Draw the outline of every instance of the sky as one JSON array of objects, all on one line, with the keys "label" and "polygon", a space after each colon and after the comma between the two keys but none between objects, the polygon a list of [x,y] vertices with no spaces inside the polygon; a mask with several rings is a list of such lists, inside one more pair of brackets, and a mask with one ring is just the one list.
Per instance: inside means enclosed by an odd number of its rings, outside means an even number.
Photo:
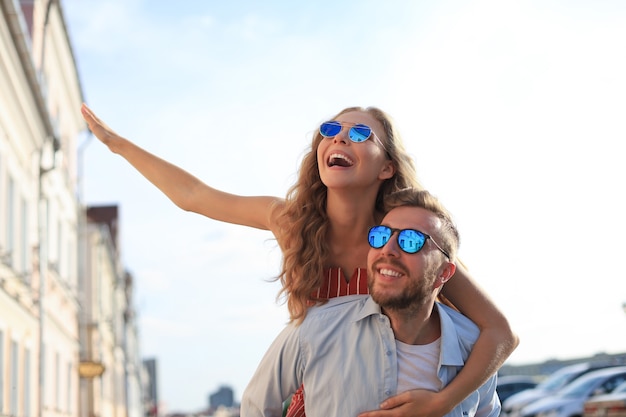
[{"label": "sky", "polygon": [[[233,1],[63,0],[63,6],[86,102],[111,128],[150,151],[184,168],[217,189],[244,195],[284,195],[295,180],[298,165],[317,126],[343,108],[356,105],[380,107],[393,117],[418,168],[420,181],[451,210],[461,232],[460,256],[474,277],[507,316],[522,342],[506,363],[516,365],[626,351],[626,283],[623,262],[626,245],[624,141],[626,137],[626,3],[620,0],[556,0],[326,1]],[[168,410],[199,410],[208,404],[208,395],[224,384],[232,387],[238,400],[268,345],[287,322],[287,308],[276,300],[280,252],[269,232],[217,222],[179,209],[121,158],[85,133],[81,145],[83,199],[88,205],[119,204],[121,260],[135,278],[142,355],[158,359],[160,397]]]}]

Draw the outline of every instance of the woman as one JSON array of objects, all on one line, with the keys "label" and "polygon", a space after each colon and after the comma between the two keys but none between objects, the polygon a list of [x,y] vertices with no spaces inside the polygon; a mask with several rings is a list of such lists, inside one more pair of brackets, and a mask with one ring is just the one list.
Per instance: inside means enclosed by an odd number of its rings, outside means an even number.
[{"label": "woman", "polygon": [[[198,213],[213,219],[272,231],[283,253],[282,269],[279,277],[283,285],[281,292],[286,296],[291,319],[298,322],[304,318],[308,306],[335,296],[367,293],[366,262],[369,246],[365,238],[370,226],[379,223],[383,216],[383,201],[389,193],[409,186],[420,187],[412,161],[405,150],[390,118],[378,108],[347,108],[322,125],[313,138],[311,149],[304,157],[296,184],[290,189],[285,199],[265,196],[247,197],[230,194],[214,189],[180,168],[150,153],[117,134],[95,116],[87,106],[83,104],[82,113],[92,132],[113,152],[119,154],[182,209]],[[472,280],[460,264],[454,278],[444,288],[443,295],[480,327],[481,334],[462,372],[447,386],[438,393],[420,390],[409,391],[390,398],[381,405],[381,409],[364,414],[370,417],[389,415],[443,416],[496,372],[517,345],[518,341],[505,318],[488,297]],[[290,417],[304,415],[300,391],[294,398],[288,411]]]}]

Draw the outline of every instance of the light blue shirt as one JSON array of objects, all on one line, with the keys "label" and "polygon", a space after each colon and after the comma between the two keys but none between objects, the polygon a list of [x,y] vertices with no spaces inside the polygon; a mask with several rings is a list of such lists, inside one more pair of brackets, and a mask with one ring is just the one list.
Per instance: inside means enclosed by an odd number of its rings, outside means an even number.
[{"label": "light blue shirt", "polygon": [[[311,308],[301,325],[288,325],[278,336],[267,351],[244,393],[240,411],[242,417],[271,416],[281,417],[282,413],[282,403],[303,383],[305,388],[305,408],[307,417],[355,417],[361,412],[379,409],[380,402],[397,393],[397,362],[395,338],[388,319],[370,296],[357,295],[334,298],[324,305]],[[437,303],[441,325],[441,349],[437,373],[443,387],[447,385],[461,370],[479,334],[477,326],[466,317],[442,304]],[[494,375],[489,381],[468,397],[447,416],[461,417],[472,416],[499,416],[500,403],[496,393],[496,379]]]}]

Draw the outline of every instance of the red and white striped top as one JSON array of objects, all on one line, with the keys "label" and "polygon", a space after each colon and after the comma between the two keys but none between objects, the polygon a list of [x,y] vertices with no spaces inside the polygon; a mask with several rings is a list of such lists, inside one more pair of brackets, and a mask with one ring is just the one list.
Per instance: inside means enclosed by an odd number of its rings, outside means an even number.
[{"label": "red and white striped top", "polygon": [[367,282],[367,272],[366,268],[356,268],[351,278],[347,280],[340,268],[330,268],[325,271],[326,278],[320,289],[313,293],[313,297],[319,299],[327,299],[349,295],[365,295],[369,294]]}]

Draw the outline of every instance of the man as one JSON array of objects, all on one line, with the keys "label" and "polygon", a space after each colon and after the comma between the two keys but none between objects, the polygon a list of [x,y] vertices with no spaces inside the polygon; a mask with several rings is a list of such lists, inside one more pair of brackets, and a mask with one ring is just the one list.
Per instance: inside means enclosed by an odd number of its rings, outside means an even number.
[{"label": "man", "polygon": [[[457,229],[448,213],[429,192],[407,189],[395,194],[387,203],[389,211],[380,225],[371,228],[368,237],[371,248],[368,257],[368,284],[371,296],[351,296],[334,299],[323,305],[311,308],[301,325],[289,325],[280,333],[267,352],[243,395],[241,417],[266,416],[281,416],[282,402],[303,383],[307,417],[328,416],[353,417],[363,412],[378,409],[381,402],[397,393],[416,388],[438,391],[448,384],[461,370],[480,331],[470,320],[456,311],[436,302],[438,293],[455,272],[455,258],[459,241]],[[449,416],[498,416],[500,409],[494,376],[450,412]]]}]

